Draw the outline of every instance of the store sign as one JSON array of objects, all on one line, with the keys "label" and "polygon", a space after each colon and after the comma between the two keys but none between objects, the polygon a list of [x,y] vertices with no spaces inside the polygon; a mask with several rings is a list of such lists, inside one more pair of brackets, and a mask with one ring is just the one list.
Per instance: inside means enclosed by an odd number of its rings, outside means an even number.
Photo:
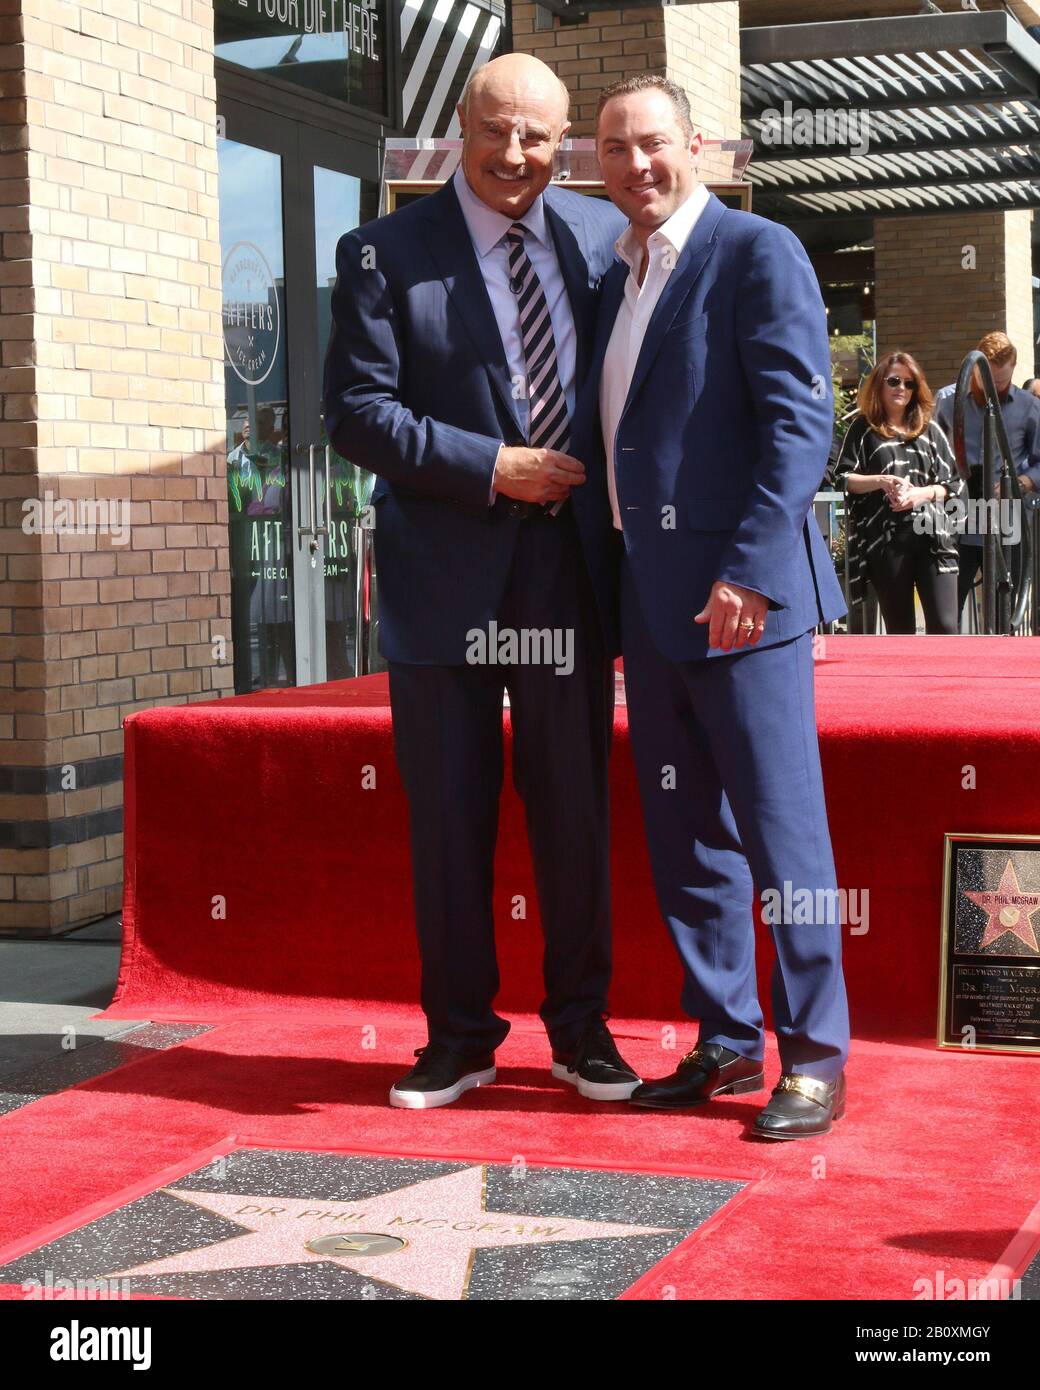
[{"label": "store sign", "polygon": [[252,243],[240,240],[231,247],[224,261],[222,280],[222,318],[225,349],[229,363],[239,378],[249,386],[259,386],[270,374],[277,353],[281,327],[277,288],[268,263],[260,249]]},{"label": "store sign", "polygon": [[234,0],[233,7],[253,15],[260,22],[273,22],[284,32],[302,36],[308,35],[342,33],[346,40],[348,49],[379,62],[381,44],[380,15],[375,5],[366,0]]},{"label": "store sign", "polygon": [[257,72],[263,72],[372,112],[387,115],[386,61],[387,0],[215,0],[215,53],[218,58]]}]

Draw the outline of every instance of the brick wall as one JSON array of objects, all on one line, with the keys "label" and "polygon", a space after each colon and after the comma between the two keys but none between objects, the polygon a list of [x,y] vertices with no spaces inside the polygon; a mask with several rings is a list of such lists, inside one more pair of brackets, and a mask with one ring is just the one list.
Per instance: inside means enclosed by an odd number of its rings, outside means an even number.
[{"label": "brick wall", "polygon": [[670,5],[664,8],[666,50],[669,67],[667,75],[682,86],[689,96],[695,121],[709,139],[737,139],[741,138],[739,40],[739,6],[734,3],[714,3],[704,7],[693,5]]},{"label": "brick wall", "polygon": [[620,77],[639,71],[663,74],[680,83],[688,93],[695,122],[709,138],[739,138],[739,79],[738,6],[735,0],[701,6],[696,4],[593,12],[586,23],[574,25],[553,16],[550,28],[536,28],[536,5],[525,1],[512,5],[513,48],[534,54],[552,67],[571,90],[571,137],[592,137],[599,91]]},{"label": "brick wall", "polygon": [[1005,330],[1018,350],[1017,384],[1036,373],[1036,357],[1032,286],[1032,210],[1024,210],[1004,215],[1004,244]]},{"label": "brick wall", "polygon": [[[875,261],[878,353],[903,348],[917,357],[933,389],[954,380],[963,357],[987,331],[1005,330],[1018,349],[1017,383],[1033,374],[1030,227],[1032,212],[1021,212],[941,217],[877,219],[875,223]],[[963,263],[970,254],[965,248],[974,248],[975,269],[965,269]]]},{"label": "brick wall", "polygon": [[[54,932],[119,908],[122,718],[141,707],[210,697],[231,687],[230,649],[223,664],[214,661],[213,638],[230,633],[212,4],[185,0],[150,5],[133,0],[0,0],[0,397],[0,481],[4,514],[0,564],[0,730],[0,931]],[[25,533],[27,497],[52,506],[60,521],[52,533]],[[93,510],[85,531],[61,535],[63,503],[89,499]],[[130,519],[129,541],[111,529]]]}]

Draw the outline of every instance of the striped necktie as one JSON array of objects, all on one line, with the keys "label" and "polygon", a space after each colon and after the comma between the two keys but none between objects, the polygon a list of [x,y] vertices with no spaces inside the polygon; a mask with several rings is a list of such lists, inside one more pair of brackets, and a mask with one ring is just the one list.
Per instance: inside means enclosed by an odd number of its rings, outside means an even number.
[{"label": "striped necktie", "polygon": [[529,410],[528,441],[530,447],[553,449],[565,453],[569,445],[569,421],[566,400],[560,378],[555,341],[545,293],[524,247],[525,224],[516,221],[506,236],[511,288],[516,295],[527,378],[527,397]]}]

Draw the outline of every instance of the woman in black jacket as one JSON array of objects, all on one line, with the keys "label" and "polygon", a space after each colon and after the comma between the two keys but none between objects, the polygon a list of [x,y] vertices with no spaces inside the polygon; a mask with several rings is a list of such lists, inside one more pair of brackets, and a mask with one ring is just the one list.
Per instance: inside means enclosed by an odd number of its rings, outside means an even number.
[{"label": "woman in black jacket", "polygon": [[882,358],[859,390],[859,412],[846,433],[834,472],[834,485],[847,493],[846,530],[849,560],[849,605],[864,600],[868,578],[877,593],[887,633],[916,633],[915,589],[920,598],[928,634],[956,634],[958,630],[957,582],[958,562],[953,519],[945,504],[951,498],[964,499],[967,489],[957,473],[949,440],[933,418],[933,398],[920,367],[910,354],[899,351]]}]

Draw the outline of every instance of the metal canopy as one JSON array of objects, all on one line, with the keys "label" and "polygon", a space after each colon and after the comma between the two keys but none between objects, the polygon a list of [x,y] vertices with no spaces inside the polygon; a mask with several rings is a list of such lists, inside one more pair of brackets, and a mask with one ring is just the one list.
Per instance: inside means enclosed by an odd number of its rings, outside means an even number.
[{"label": "metal canopy", "polygon": [[754,141],[756,151],[748,169],[756,211],[783,221],[1017,210],[1040,206],[1040,45],[1005,11],[985,11],[752,28],[741,31],[743,133]]}]

